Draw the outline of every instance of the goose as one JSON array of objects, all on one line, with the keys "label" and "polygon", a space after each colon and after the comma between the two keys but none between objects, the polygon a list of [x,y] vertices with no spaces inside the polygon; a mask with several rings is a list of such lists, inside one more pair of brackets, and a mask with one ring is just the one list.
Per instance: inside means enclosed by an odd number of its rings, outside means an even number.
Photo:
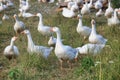
[{"label": "goose", "polygon": [[[59,60],[60,61],[60,65],[61,67],[59,68],[63,69],[62,64],[63,66],[63,62],[64,60],[68,60],[69,63],[71,61],[69,60],[77,59],[78,54],[78,50],[74,48],[70,47],[72,46],[64,45],[61,40],[61,36],[60,29],[58,27],[54,27],[50,29],[52,30],[51,31],[55,32],[57,36],[57,39],[54,52],[55,52],[55,54]],[[70,66],[71,68],[71,65]]]},{"label": "goose", "polygon": [[90,12],[90,8],[89,10],[87,2],[86,0],[84,5],[83,3],[83,6],[81,10],[81,14],[83,15],[91,13]]},{"label": "goose", "polygon": [[35,15],[32,14],[24,11],[25,10],[21,10],[18,16],[21,17],[27,18],[35,16]]},{"label": "goose", "polygon": [[26,3],[22,5],[19,9],[19,11],[24,10],[26,13],[27,9],[28,11],[30,7],[28,0],[27,0],[24,2]]},{"label": "goose", "polygon": [[67,18],[72,18],[76,16],[75,12],[74,11],[74,7],[72,7],[69,9],[64,7],[63,9],[62,7],[62,15]]},{"label": "goose", "polygon": [[118,11],[117,7],[114,11],[113,24],[120,24],[120,20],[119,20],[117,12]]},{"label": "goose", "polygon": [[24,31],[20,33],[25,34],[27,35],[28,43],[27,51],[31,54],[31,53],[35,53],[40,54],[46,59],[47,59],[53,49],[53,47],[49,47],[51,48],[44,46],[35,45],[32,39],[32,38],[31,34],[29,30],[24,30]]},{"label": "goose", "polygon": [[108,19],[109,18],[111,17],[113,12],[114,12],[113,8],[111,6],[111,2],[112,1],[108,0],[108,7],[105,11],[105,15]]},{"label": "goose", "polygon": [[0,1],[0,12],[1,12],[6,9],[9,7],[7,5],[3,5],[2,1],[1,3]]},{"label": "goose", "polygon": [[6,4],[8,7],[13,7],[14,5],[14,3],[10,0],[8,0]]},{"label": "goose", "polygon": [[76,0],[75,2],[74,0],[74,4],[72,5],[73,11],[78,11],[79,9],[79,7]]},{"label": "goose", "polygon": [[95,9],[97,9],[97,10],[102,8],[103,6],[102,1],[101,0],[97,0],[94,4]]},{"label": "goose", "polygon": [[67,5],[68,10],[69,9],[73,8],[73,11],[78,11],[79,7],[77,3],[77,1],[69,1]]},{"label": "goose", "polygon": [[43,20],[42,15],[41,13],[38,13],[35,15],[39,17],[38,30],[41,34],[47,36],[51,36],[53,32],[51,32],[51,27],[49,26],[45,26],[43,23],[43,22],[42,18]]},{"label": "goose", "polygon": [[79,19],[79,21],[76,29],[78,33],[82,35],[82,37],[83,35],[85,40],[88,36],[89,36],[91,32],[91,28],[87,27],[88,26],[83,26],[82,23],[82,16],[80,14],[77,16]]},{"label": "goose", "polygon": [[80,55],[81,54],[91,54],[95,55],[100,53],[103,49],[105,46],[105,44],[94,44],[88,43],[86,44],[81,47],[77,47],[76,49],[78,49]]},{"label": "goose", "polygon": [[112,17],[107,19],[108,20],[108,24],[109,26],[114,25],[120,24],[120,21],[117,14],[118,9],[115,9],[113,14]]},{"label": "goose", "polygon": [[14,45],[14,43],[18,37],[15,37],[15,36],[11,38],[11,40],[10,45],[6,46],[4,50],[4,53],[2,54],[6,55],[4,56],[10,60],[13,58],[15,58],[19,56],[19,51],[17,47],[17,46]]},{"label": "goose", "polygon": [[24,29],[25,31],[25,24],[21,21],[19,20],[17,15],[15,14],[14,13],[14,18],[16,22],[15,21],[14,28],[14,29],[17,34],[21,33]]},{"label": "goose", "polygon": [[91,22],[92,26],[92,30],[91,33],[89,37],[89,42],[95,44],[105,44],[107,42],[107,38],[106,40],[102,35],[97,34],[96,29],[95,23],[96,24],[94,19],[93,18]]},{"label": "goose", "polygon": [[98,9],[100,10],[96,13],[96,17],[99,17],[103,15],[104,14],[102,10],[103,9]]},{"label": "goose", "polygon": [[0,11],[1,13],[4,9],[2,2],[0,2]]},{"label": "goose", "polygon": [[2,18],[2,20],[8,20],[9,19],[9,15],[8,17],[5,13]]}]

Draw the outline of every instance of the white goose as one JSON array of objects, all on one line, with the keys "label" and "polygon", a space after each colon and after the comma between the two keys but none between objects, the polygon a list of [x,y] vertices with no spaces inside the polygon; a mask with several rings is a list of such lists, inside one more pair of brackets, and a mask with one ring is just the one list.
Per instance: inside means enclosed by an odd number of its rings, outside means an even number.
[{"label": "white goose", "polygon": [[77,3],[77,1],[69,1],[67,4],[67,8],[70,9],[72,8],[70,7],[73,7],[73,11],[78,11],[79,7]]},{"label": "white goose", "polygon": [[114,11],[113,24],[120,24],[120,20],[119,20],[117,12],[118,11],[117,7]]},{"label": "white goose", "polygon": [[14,5],[14,4],[11,0],[7,0],[6,6],[7,5],[9,7],[13,7]]},{"label": "white goose", "polygon": [[21,17],[27,18],[35,16],[35,15],[32,14],[24,11],[25,10],[21,10],[18,16]]},{"label": "white goose", "polygon": [[108,40],[102,37],[104,36],[97,34],[96,29],[95,23],[96,24],[94,19],[93,18],[91,22],[92,26],[92,30],[91,33],[89,37],[89,42],[93,43],[94,44],[106,44],[107,41]]},{"label": "white goose", "polygon": [[27,9],[28,11],[30,7],[29,2],[29,0],[26,0],[25,3],[26,4],[21,5],[20,9],[18,10],[24,10],[26,13]]},{"label": "white goose", "polygon": [[111,18],[108,18],[108,24],[109,26],[114,25],[120,24],[120,21],[117,14],[118,9],[116,9],[115,8],[114,13]]},{"label": "white goose", "polygon": [[1,13],[4,9],[2,2],[0,2],[0,11]]},{"label": "white goose", "polygon": [[75,12],[74,11],[74,7],[72,7],[69,9],[64,7],[63,9],[62,7],[62,15],[67,18],[72,18],[76,16]]},{"label": "white goose", "polygon": [[39,18],[38,31],[42,34],[47,36],[51,36],[53,32],[49,31],[51,30],[51,27],[47,26],[46,27],[43,23],[43,22],[42,18],[43,20],[42,15],[41,13],[37,13],[36,16],[40,17]]},{"label": "white goose", "polygon": [[99,9],[98,13],[97,11],[96,13],[96,17],[99,17],[103,15],[105,13],[101,10],[103,9]]},{"label": "white goose", "polygon": [[101,0],[97,0],[94,4],[95,9],[97,9],[97,10],[102,8],[103,6],[102,1]]},{"label": "white goose", "polygon": [[90,9],[88,8],[88,4],[86,0],[85,0],[85,4],[83,4],[83,6],[81,10],[81,14],[83,15],[88,14],[90,13]]},{"label": "white goose", "polygon": [[90,43],[86,44],[81,47],[75,48],[78,49],[80,54],[91,54],[95,55],[101,52],[105,46],[105,44],[93,44]]},{"label": "white goose", "polygon": [[0,2],[0,12],[2,12],[4,10],[8,8],[8,6],[3,4],[4,3]]},{"label": "white goose", "polygon": [[109,18],[111,17],[113,12],[114,12],[113,8],[111,6],[111,2],[112,1],[108,0],[108,7],[105,11],[105,15],[108,19]]},{"label": "white goose", "polygon": [[15,21],[14,28],[14,29],[17,34],[21,33],[24,29],[25,31],[25,24],[21,21],[19,21],[18,17],[15,13],[14,16],[14,18],[16,22]]},{"label": "white goose", "polygon": [[87,27],[88,26],[83,26],[82,23],[82,16],[80,15],[78,15],[79,21],[76,29],[78,33],[82,35],[82,37],[83,35],[85,40],[88,36],[89,36],[91,32],[91,28]]},{"label": "white goose", "polygon": [[4,53],[5,57],[9,59],[10,61],[13,57],[14,58],[18,57],[19,53],[19,52],[18,48],[14,45],[15,40],[16,42],[17,37],[12,37],[11,39],[10,46],[9,44],[6,48],[5,46]]},{"label": "white goose", "polygon": [[2,18],[2,20],[8,20],[9,19],[9,15],[8,17],[5,13]]},{"label": "white goose", "polygon": [[29,30],[24,30],[22,33],[27,35],[28,41],[28,46],[27,51],[30,53],[35,53],[40,54],[45,58],[47,58],[50,54],[53,49],[53,47],[49,47],[51,48],[43,46],[35,45],[32,39],[32,38],[31,34]]},{"label": "white goose", "polygon": [[[68,60],[68,63],[70,60],[77,59],[78,53],[78,51],[74,48],[70,47],[72,46],[64,45],[61,40],[61,35],[60,31],[58,27],[53,27],[51,30],[51,31],[56,32],[57,38],[56,44],[55,47],[55,54],[59,60],[61,65],[61,70],[62,68],[62,64],[64,60]],[[70,64],[70,66],[71,66],[71,65]]]}]

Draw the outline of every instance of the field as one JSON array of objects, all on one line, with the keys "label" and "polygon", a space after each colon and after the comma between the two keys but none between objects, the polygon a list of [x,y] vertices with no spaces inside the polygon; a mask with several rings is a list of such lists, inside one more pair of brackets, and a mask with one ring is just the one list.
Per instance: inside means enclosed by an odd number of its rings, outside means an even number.
[{"label": "field", "polygon": [[[19,5],[19,1],[13,0],[15,5],[15,7],[9,10],[0,13],[0,18],[2,19],[3,14],[5,13],[11,18],[8,20],[4,21],[3,20],[1,25],[0,23],[0,80],[119,80],[120,78],[120,31],[120,25],[108,26],[107,23],[107,19],[103,16],[101,17],[94,17],[96,10],[93,10],[91,14],[90,15],[92,16],[85,15],[83,18],[83,25],[86,25],[91,26],[91,18],[95,18],[96,22],[96,24],[97,32],[102,35],[109,40],[108,41],[106,45],[106,46],[101,53],[95,56],[94,57],[91,53],[85,56],[79,55],[79,59],[78,62],[73,62],[73,66],[72,69],[69,69],[67,64],[64,64],[64,69],[60,71],[60,65],[58,60],[53,51],[48,58],[49,59],[45,59],[41,56],[36,54],[30,55],[27,51],[27,39],[26,35],[21,34],[15,44],[18,48],[20,52],[19,56],[16,60],[16,64],[13,63],[13,61],[10,61],[4,57],[3,52],[5,47],[10,44],[11,37],[15,36],[15,33],[13,28],[15,21],[13,17],[14,14],[18,14],[20,12],[18,11]],[[78,23],[78,19],[74,18],[70,19],[66,18],[61,15],[61,12],[56,12],[55,10],[57,7],[55,3],[51,4],[45,3],[38,3],[37,0],[32,0],[30,1],[31,7],[29,11],[30,12],[34,14],[35,14],[39,12],[44,15],[43,16],[43,23],[52,27],[56,26],[60,28],[62,36],[63,40],[64,39],[63,43],[71,46],[75,48],[83,45],[90,42],[88,40],[84,41],[82,36],[80,35],[76,32],[76,28]],[[36,17],[26,18],[18,18],[25,23],[26,27],[30,30],[33,40],[35,44],[44,46],[48,46],[47,42],[48,42],[49,38],[44,36],[40,33],[39,33],[37,29],[39,18],[35,16]],[[101,62],[99,63],[96,66],[96,62]]]}]

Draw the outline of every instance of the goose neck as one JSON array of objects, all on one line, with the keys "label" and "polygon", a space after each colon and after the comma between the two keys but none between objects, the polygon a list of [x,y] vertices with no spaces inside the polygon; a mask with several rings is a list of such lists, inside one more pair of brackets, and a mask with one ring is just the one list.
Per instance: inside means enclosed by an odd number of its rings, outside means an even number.
[{"label": "goose neck", "polygon": [[39,16],[39,25],[43,25],[42,18],[42,16]]},{"label": "goose neck", "polygon": [[62,44],[61,39],[61,35],[60,31],[58,31],[56,32],[57,36],[57,41],[56,46],[58,44]]},{"label": "goose neck", "polygon": [[114,11],[114,17],[117,18],[117,13],[118,12]]},{"label": "goose neck", "polygon": [[12,48],[14,45],[14,41],[11,40],[10,45]]},{"label": "goose neck", "polygon": [[109,1],[108,4],[109,9],[111,6],[111,2],[108,0]]},{"label": "goose neck", "polygon": [[96,28],[95,24],[92,24],[92,32],[90,32],[96,34]]},{"label": "goose neck", "polygon": [[16,15],[15,20],[18,21],[19,21],[18,17]]},{"label": "goose neck", "polygon": [[82,27],[82,19],[79,19],[78,27]]},{"label": "goose neck", "polygon": [[34,45],[31,34],[27,34],[28,41],[28,45],[29,47],[34,46]]}]

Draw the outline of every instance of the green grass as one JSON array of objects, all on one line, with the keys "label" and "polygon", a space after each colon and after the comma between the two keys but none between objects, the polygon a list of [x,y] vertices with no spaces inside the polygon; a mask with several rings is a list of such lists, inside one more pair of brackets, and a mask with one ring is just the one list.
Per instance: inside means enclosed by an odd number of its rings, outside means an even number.
[{"label": "green grass", "polygon": [[[38,55],[34,54],[33,55],[29,55],[27,51],[27,40],[26,35],[21,34],[15,44],[19,49],[20,53],[20,56],[16,59],[17,63],[18,64],[13,65],[13,61],[9,61],[5,58],[3,54],[4,48],[8,45],[9,45],[11,37],[15,35],[14,31],[13,26],[15,22],[13,18],[14,13],[18,14],[19,13],[17,9],[18,7],[18,2],[16,1],[17,2],[14,1],[16,7],[10,11],[5,11],[6,14],[10,16],[10,20],[4,21],[3,22],[0,26],[0,63],[3,67],[0,71],[0,80],[119,80],[120,78],[120,40],[119,36],[120,34],[119,29],[120,31],[120,27],[119,25],[111,26],[112,27],[107,26],[107,21],[105,17],[103,17],[95,18],[96,21],[97,31],[99,33],[108,39],[107,45],[109,45],[109,47],[105,47],[101,53],[95,56],[91,55],[84,56],[78,55],[82,58],[79,59],[77,63],[73,63],[73,68],[70,70],[66,64],[64,64],[65,69],[64,70],[60,70],[59,62],[53,51],[52,53],[47,60]],[[36,14],[34,13],[41,12],[43,15],[43,21],[45,25],[49,25],[53,27],[56,26],[60,28],[62,34],[62,38],[64,39],[63,43],[71,46],[74,47],[82,46],[83,44],[88,43],[88,40],[84,41],[83,42],[83,37],[81,36],[76,32],[76,28],[78,21],[76,18],[70,19],[65,18],[62,16],[60,12],[55,12],[55,4],[46,4],[38,3],[33,0],[29,3],[31,3],[31,7],[30,12]],[[48,38],[47,39],[43,36],[37,31],[38,19],[38,17],[32,17],[34,18],[23,19],[25,18],[20,18],[25,24],[26,26],[30,31],[33,38],[34,43],[39,45],[48,46],[47,44]],[[90,22],[92,18],[93,17],[84,16],[83,19],[83,25],[86,25],[91,26]],[[96,61],[100,61],[101,63],[96,66],[94,66]],[[47,13],[44,9],[44,8],[49,10],[50,7],[50,13]],[[114,63],[109,63],[109,61],[114,61]],[[5,12],[1,12],[3,13],[0,13],[2,15]],[[94,12],[92,15],[94,18]]]}]

